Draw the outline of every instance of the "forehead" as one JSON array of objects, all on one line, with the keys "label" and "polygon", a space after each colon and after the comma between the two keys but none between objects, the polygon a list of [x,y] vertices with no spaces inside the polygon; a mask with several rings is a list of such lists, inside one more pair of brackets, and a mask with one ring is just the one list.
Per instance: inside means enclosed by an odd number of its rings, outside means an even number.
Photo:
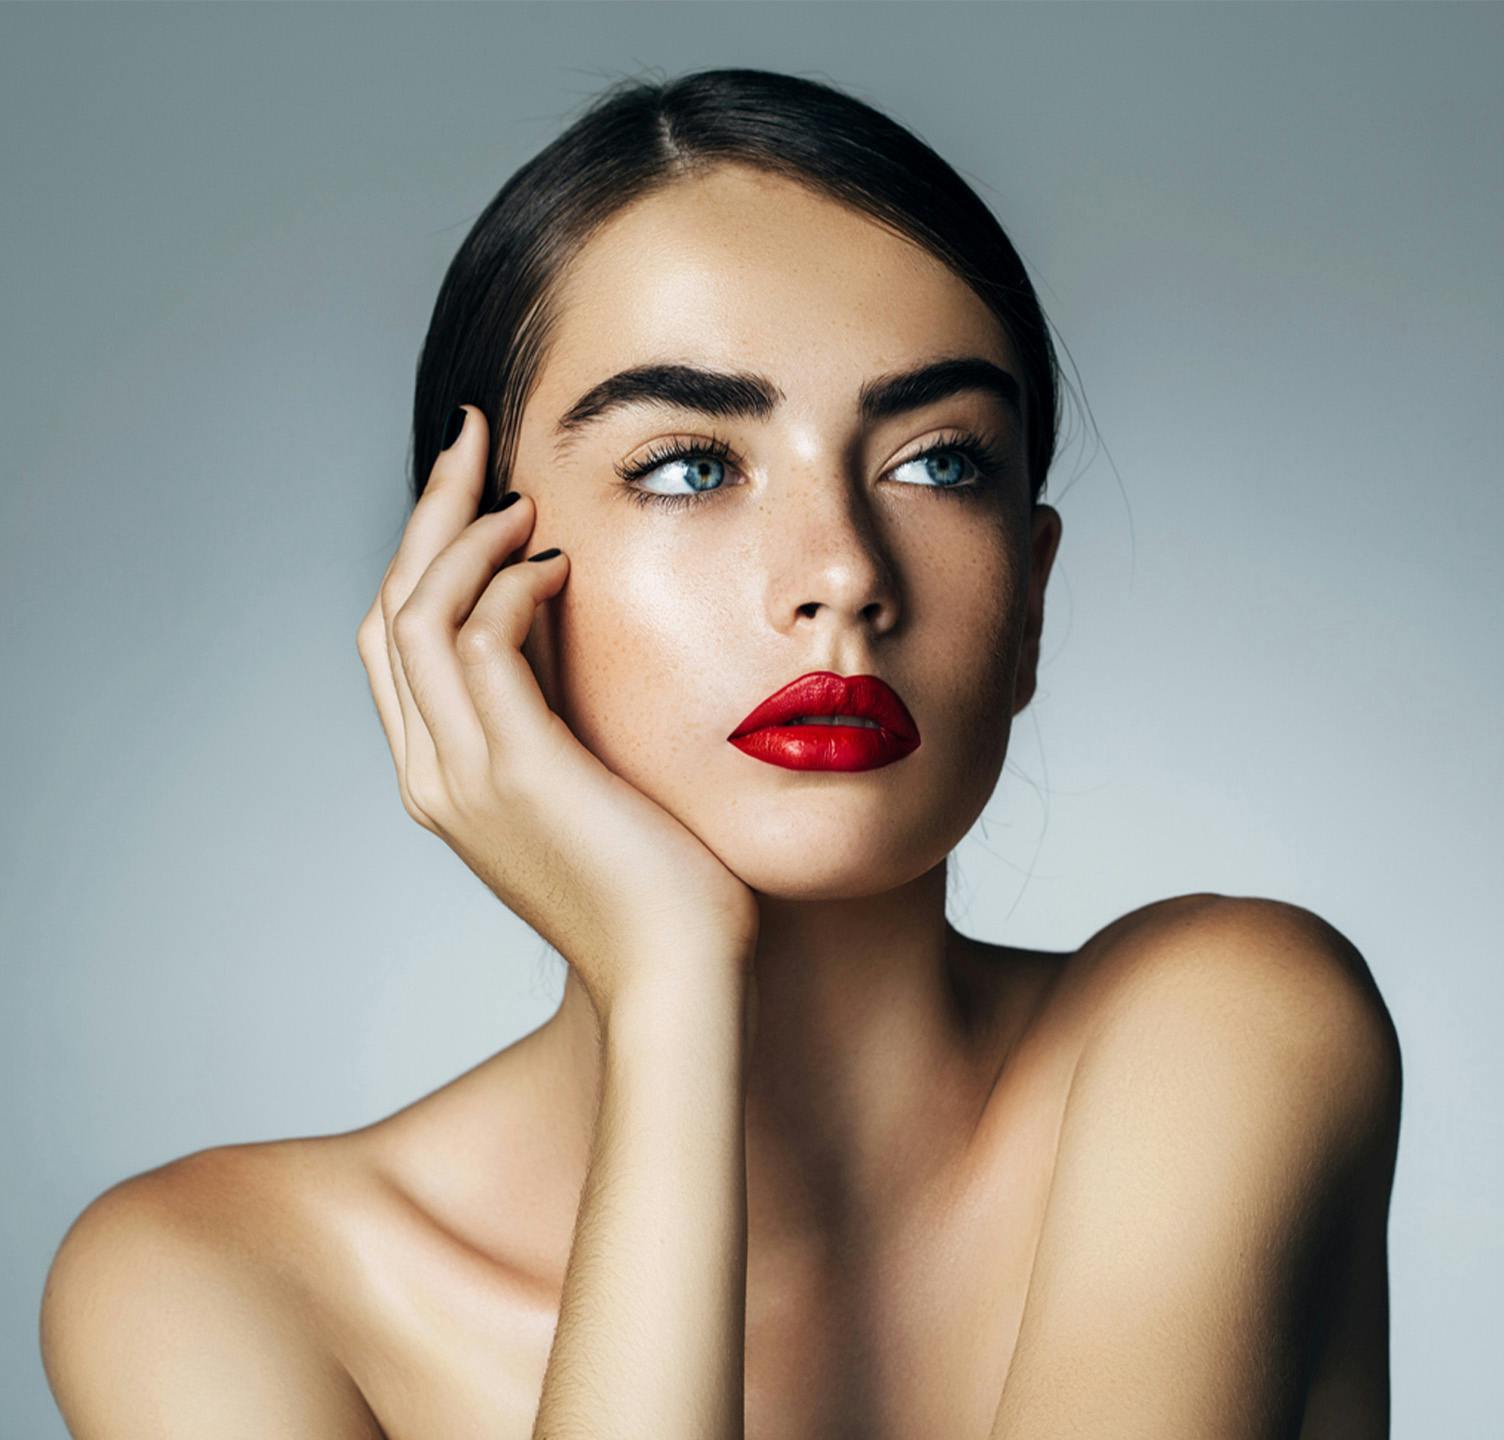
[{"label": "forehead", "polygon": [[1016,356],[1000,323],[975,292],[937,258],[862,213],[785,178],[739,166],[727,166],[701,177],[675,183],[616,214],[573,256],[556,289],[558,320],[529,408],[533,421],[550,423],[584,390],[614,372],[649,361],[678,361],[774,376],[793,409],[850,404],[869,375],[956,353],[986,356],[1018,376]]}]

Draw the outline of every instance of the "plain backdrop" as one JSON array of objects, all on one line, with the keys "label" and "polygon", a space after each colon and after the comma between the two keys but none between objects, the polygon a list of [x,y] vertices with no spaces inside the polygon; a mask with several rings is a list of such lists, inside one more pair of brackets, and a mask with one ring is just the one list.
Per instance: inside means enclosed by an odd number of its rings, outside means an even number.
[{"label": "plain backdrop", "polygon": [[65,1229],[89,1200],[120,1179],[208,1145],[353,1129],[401,1107],[539,1025],[561,995],[562,962],[405,812],[353,638],[403,526],[413,367],[442,273],[470,224],[504,181],[611,79],[737,64],[786,70],[845,87],[918,131],[992,204],[1031,269],[1075,393],[1049,495],[1067,521],[1048,601],[1042,679],[989,809],[953,860],[951,919],[982,938],[1063,949],[1147,900],[1202,889],[1286,899],[1318,911],[1362,949],[1404,1045],[1404,1117],[1390,1228],[1394,1434],[1496,1434],[1501,1283],[1499,979],[1501,608],[1501,95],[1504,13],[1498,5],[627,4],[6,5],[0,9],[0,388],[7,472],[0,494],[3,637],[3,1221],[0,1424],[5,1440],[62,1437],[35,1338],[44,1273]]}]

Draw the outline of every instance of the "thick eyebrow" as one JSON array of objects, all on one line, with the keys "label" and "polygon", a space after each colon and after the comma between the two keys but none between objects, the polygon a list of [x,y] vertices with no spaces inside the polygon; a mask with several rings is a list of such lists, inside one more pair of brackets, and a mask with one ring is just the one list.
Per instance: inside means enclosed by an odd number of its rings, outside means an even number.
[{"label": "thick eyebrow", "polygon": [[[767,420],[786,396],[767,376],[745,372],[721,372],[684,364],[662,363],[634,367],[617,373],[586,391],[561,417],[555,430],[557,447],[562,450],[587,427],[617,410],[640,406],[668,407],[717,417]],[[964,356],[933,362],[911,370],[874,377],[863,384],[858,395],[858,411],[865,422],[876,422],[915,410],[973,389],[993,395],[1021,419],[1020,384],[1008,370],[980,356]]]}]

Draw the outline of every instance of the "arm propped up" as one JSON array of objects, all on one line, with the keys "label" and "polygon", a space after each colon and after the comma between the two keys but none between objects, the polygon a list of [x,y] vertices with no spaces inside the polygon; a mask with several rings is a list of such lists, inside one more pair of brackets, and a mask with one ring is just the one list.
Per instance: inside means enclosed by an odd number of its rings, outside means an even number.
[{"label": "arm propped up", "polygon": [[737,967],[706,966],[704,985],[645,988],[616,1000],[602,1026],[603,1078],[590,1164],[582,1194],[533,1440],[608,1440],[649,1435],[665,1440],[742,1440],[746,1277],[745,1070],[750,977]]}]

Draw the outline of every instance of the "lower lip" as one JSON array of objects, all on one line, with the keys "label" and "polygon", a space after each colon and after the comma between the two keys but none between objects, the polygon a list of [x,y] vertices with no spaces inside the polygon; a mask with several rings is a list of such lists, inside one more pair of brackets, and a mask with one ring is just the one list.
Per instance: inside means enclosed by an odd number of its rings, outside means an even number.
[{"label": "lower lip", "polygon": [[841,725],[768,726],[731,739],[729,743],[753,758],[785,768],[803,770],[858,771],[880,768],[903,758],[919,747],[919,741],[906,739],[881,728]]}]

